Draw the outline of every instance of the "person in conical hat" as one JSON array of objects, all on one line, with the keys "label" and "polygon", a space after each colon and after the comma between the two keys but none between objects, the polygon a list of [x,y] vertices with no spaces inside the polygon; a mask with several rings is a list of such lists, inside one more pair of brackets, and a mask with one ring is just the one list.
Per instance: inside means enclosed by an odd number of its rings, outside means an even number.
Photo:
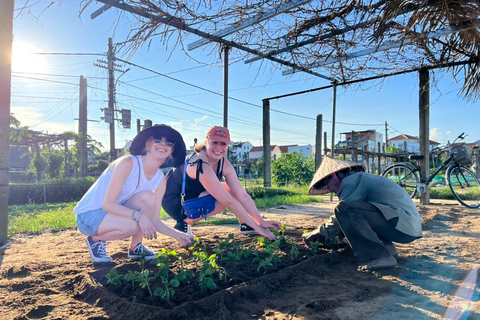
[{"label": "person in conical hat", "polygon": [[390,179],[367,173],[362,164],[328,157],[324,157],[310,185],[309,194],[322,194],[333,192],[338,196],[339,201],[334,210],[334,215],[326,222],[320,225],[317,229],[303,235],[304,240],[307,244],[318,242],[328,247],[339,248],[348,244],[351,248],[359,264],[359,270],[374,270],[394,267],[398,264],[395,258],[399,253],[393,242],[408,243],[422,237],[422,230],[420,216],[416,207],[407,192]]}]

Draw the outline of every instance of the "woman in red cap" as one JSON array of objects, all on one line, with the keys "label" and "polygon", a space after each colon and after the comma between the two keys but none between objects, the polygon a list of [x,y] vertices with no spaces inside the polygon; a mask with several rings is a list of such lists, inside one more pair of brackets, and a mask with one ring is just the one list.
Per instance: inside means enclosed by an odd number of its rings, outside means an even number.
[{"label": "woman in red cap", "polygon": [[122,157],[112,162],[82,198],[74,209],[78,230],[87,236],[86,242],[93,262],[110,262],[111,258],[106,251],[106,241],[121,239],[132,237],[128,255],[132,259],[138,259],[143,256],[147,260],[155,259],[158,254],[142,244],[143,238],[151,239],[156,238],[156,231],[175,238],[183,246],[189,245],[193,237],[165,225],[160,219],[160,213],[162,198],[165,192],[166,180],[160,168],[181,165],[185,158],[185,145],[182,137],[179,132],[166,125],[155,125],[138,133],[129,148],[131,155]]},{"label": "woman in red cap", "polygon": [[[275,236],[267,229],[281,229],[281,222],[264,220],[261,216],[253,201],[242,186],[233,167],[226,157],[231,141],[228,129],[220,126],[214,126],[207,132],[204,144],[195,145],[194,149],[195,153],[189,158],[183,166],[173,169],[167,176],[167,190],[162,205],[165,211],[177,221],[175,228],[190,234],[190,226],[199,220],[218,213],[228,207],[239,220],[241,225],[240,232],[259,234],[273,240]],[[185,207],[182,206],[181,194],[183,195]],[[220,182],[225,177],[225,183]],[[182,186],[184,190],[179,192]]]}]

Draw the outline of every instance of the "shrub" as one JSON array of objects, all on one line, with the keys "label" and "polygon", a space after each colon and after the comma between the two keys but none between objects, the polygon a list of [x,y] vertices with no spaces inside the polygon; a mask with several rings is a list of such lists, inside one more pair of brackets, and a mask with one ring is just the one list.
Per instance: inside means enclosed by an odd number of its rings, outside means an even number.
[{"label": "shrub", "polygon": [[258,187],[253,187],[249,188],[246,190],[249,195],[254,199],[269,197],[282,196],[290,195],[294,195],[297,193],[288,190],[276,188],[260,187],[256,186]]},{"label": "shrub", "polygon": [[9,205],[22,205],[30,203],[57,203],[77,201],[80,199],[95,181],[95,177],[88,177],[84,178],[68,178],[54,179],[44,184],[10,184],[9,189]]}]

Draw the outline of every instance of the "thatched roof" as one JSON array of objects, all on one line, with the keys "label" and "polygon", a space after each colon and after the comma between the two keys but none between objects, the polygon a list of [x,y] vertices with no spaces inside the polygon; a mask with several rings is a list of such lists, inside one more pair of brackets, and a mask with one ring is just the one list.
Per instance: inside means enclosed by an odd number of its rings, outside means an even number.
[{"label": "thatched roof", "polygon": [[[279,67],[296,65],[322,75],[327,79],[341,83],[395,73],[416,70],[420,68],[443,68],[442,72],[448,72],[464,83],[462,94],[467,100],[476,100],[479,95],[479,58],[480,39],[479,26],[480,6],[478,1],[442,0],[389,0],[370,1],[352,0],[308,1],[288,11],[262,21],[258,21],[259,14],[276,10],[289,1],[258,0],[253,2],[242,0],[221,1],[175,0],[130,0],[117,7],[129,7],[138,21],[125,46],[133,51],[140,45],[153,41],[167,42],[171,37],[178,37],[176,44],[187,50],[187,45],[199,39],[198,35],[192,34],[192,29],[213,35],[220,30],[231,28],[251,19],[257,23],[226,36],[218,36],[217,39],[225,39],[249,50],[234,50],[230,61],[247,61],[256,57],[255,52],[260,53],[275,61],[285,61],[289,64],[274,64]],[[219,55],[218,45],[209,47],[211,54]],[[82,4],[89,5],[92,0],[84,0]],[[156,20],[151,17],[160,17],[162,21]]]}]

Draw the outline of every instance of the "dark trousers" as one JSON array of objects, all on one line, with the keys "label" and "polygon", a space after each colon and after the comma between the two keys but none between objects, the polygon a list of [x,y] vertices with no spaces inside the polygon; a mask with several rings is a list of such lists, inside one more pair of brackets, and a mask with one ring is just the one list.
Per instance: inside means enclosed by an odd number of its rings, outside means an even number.
[{"label": "dark trousers", "polygon": [[417,238],[407,235],[395,229],[398,217],[387,221],[379,209],[370,203],[365,201],[341,201],[336,207],[334,211],[337,220],[343,233],[348,240],[353,251],[358,261],[369,261],[374,259],[390,257],[390,254],[384,246],[393,242],[406,243],[411,242]]}]

